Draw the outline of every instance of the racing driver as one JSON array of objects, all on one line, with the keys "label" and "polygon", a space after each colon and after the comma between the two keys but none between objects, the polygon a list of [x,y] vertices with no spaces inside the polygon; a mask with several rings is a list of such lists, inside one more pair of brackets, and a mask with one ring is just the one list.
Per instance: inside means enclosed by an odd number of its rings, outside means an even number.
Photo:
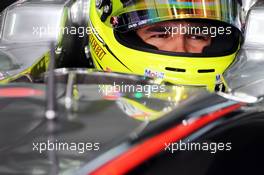
[{"label": "racing driver", "polygon": [[90,1],[89,26],[93,29],[93,33],[89,35],[89,49],[94,63],[97,68],[101,70],[143,75],[147,77],[156,78],[168,83],[184,85],[202,86],[212,90],[221,82],[221,75],[234,60],[240,45],[241,39],[240,4],[234,0],[131,0],[97,0],[95,1]]}]

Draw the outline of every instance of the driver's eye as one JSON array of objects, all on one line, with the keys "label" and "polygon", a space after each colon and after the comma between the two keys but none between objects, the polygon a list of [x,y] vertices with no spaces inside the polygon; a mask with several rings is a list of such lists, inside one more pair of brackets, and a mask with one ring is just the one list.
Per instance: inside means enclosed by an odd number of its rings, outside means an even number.
[{"label": "driver's eye", "polygon": [[168,34],[154,34],[156,35],[152,35],[151,38],[169,38],[171,36]]},{"label": "driver's eye", "polygon": [[188,35],[186,36],[190,39],[196,40],[200,40],[207,41],[210,37],[206,35]]}]

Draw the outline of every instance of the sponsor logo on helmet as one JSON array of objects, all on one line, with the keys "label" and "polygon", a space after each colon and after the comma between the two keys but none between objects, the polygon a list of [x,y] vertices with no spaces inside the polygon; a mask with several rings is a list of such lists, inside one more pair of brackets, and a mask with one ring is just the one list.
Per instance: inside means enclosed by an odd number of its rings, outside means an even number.
[{"label": "sponsor logo on helmet", "polygon": [[106,72],[113,72],[111,68],[107,67],[106,68]]},{"label": "sponsor logo on helmet", "polygon": [[218,92],[225,92],[226,88],[221,78],[221,76],[222,75],[218,74],[216,76],[215,91]]},{"label": "sponsor logo on helmet", "polygon": [[98,43],[92,35],[89,35],[90,43],[90,44],[94,51],[97,57],[101,60],[103,59],[103,58],[106,54],[106,53]]},{"label": "sponsor logo on helmet", "polygon": [[154,71],[149,69],[145,69],[145,74],[144,75],[145,77],[156,78],[163,79],[165,75],[163,72]]}]

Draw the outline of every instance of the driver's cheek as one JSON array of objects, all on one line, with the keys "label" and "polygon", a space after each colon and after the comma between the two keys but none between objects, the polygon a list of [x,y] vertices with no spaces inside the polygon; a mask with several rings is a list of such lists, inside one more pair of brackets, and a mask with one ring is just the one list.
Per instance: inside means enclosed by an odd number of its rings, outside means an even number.
[{"label": "driver's cheek", "polygon": [[164,43],[163,41],[161,46],[160,44],[159,50],[174,52],[178,52],[185,53],[187,52],[187,49],[185,47],[185,38],[182,36],[178,36],[176,37],[172,37],[165,39],[164,38]]},{"label": "driver's cheek", "polygon": [[145,40],[146,43],[154,46],[159,50],[163,50],[167,51],[169,46],[168,44],[169,40],[164,38],[153,38],[155,39],[151,39]]},{"label": "driver's cheek", "polygon": [[208,41],[197,40],[191,39],[187,39],[186,42],[186,46],[185,46],[188,53],[202,53],[203,49],[211,43],[206,42]]}]

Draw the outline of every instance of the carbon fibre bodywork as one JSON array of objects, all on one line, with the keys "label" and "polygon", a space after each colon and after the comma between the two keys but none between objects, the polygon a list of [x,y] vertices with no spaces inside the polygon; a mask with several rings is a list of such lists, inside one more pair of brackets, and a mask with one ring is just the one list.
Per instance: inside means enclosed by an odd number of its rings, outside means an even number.
[{"label": "carbon fibre bodywork", "polygon": [[[187,123],[198,119],[204,115],[239,103],[228,100],[214,94],[209,94],[205,90],[194,88],[186,88],[174,89],[170,86],[166,86],[166,90],[172,90],[176,95],[169,95],[164,98],[160,98],[153,93],[150,97],[143,94],[141,97],[135,97],[133,93],[123,93],[113,96],[116,98],[110,98],[100,91],[100,85],[112,84],[113,81],[117,84],[147,84],[148,82],[140,77],[112,74],[91,72],[76,70],[68,71],[64,70],[57,71],[56,76],[57,87],[56,92],[56,107],[57,119],[53,120],[48,120],[45,115],[47,99],[46,86],[42,84],[18,84],[1,86],[0,90],[1,106],[0,113],[1,133],[0,153],[1,157],[0,174],[87,174],[108,161],[139,144],[185,121]],[[59,143],[99,143],[99,150],[87,150],[81,153],[76,150],[41,150],[34,148],[34,144],[39,143],[44,143],[48,144],[48,142]],[[159,117],[152,121],[147,118],[155,114],[152,113],[145,113],[143,120],[139,118],[131,112],[137,112],[144,109],[139,108],[138,103],[148,107],[153,110],[167,112],[159,113]],[[170,99],[177,95],[186,96],[173,103]],[[130,99],[137,103],[123,103],[123,99]],[[66,99],[71,100],[71,105],[69,105]],[[74,81],[70,80],[73,75]],[[199,128],[196,133],[200,132]]]}]

